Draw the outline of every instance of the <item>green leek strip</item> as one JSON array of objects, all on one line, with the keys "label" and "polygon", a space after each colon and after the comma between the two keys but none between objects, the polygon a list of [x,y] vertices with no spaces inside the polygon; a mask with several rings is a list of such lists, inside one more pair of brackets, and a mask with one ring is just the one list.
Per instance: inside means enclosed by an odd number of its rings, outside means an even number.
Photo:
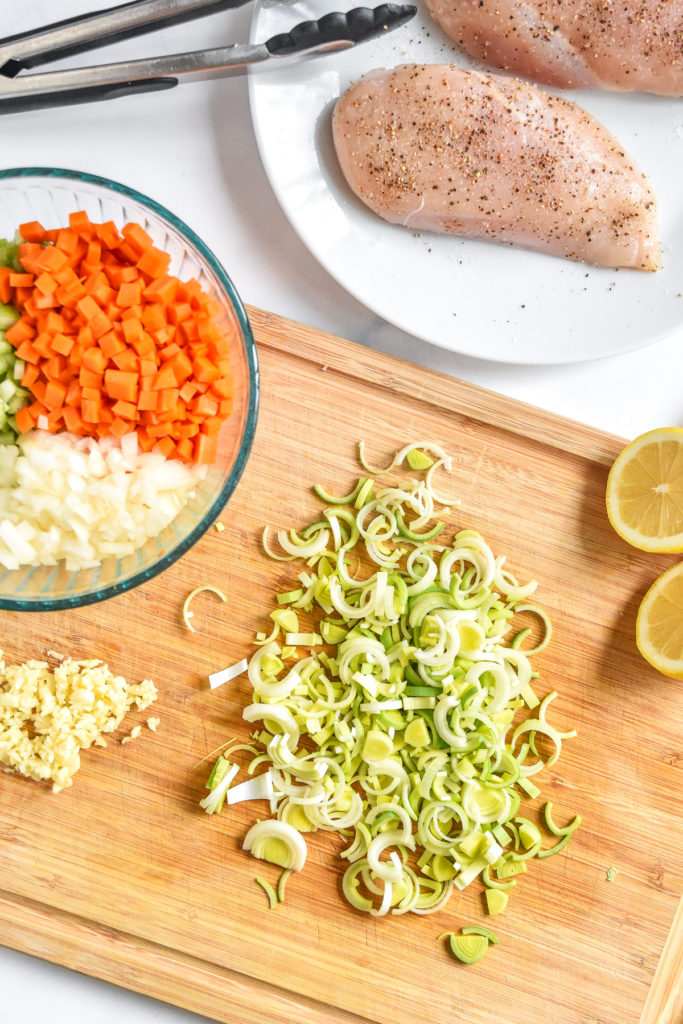
[{"label": "green leek strip", "polygon": [[269,906],[271,910],[276,908],[278,903],[278,896],[273,886],[267,880],[257,876],[254,880],[261,886],[269,900]]},{"label": "green leek strip", "polygon": [[[526,763],[540,733],[555,743],[555,761],[564,738],[547,720],[552,693],[539,702],[530,684],[536,675],[522,643],[529,634],[521,630],[511,646],[505,638],[521,601],[536,584],[519,586],[477,531],[461,529],[450,544],[443,540],[446,509],[434,514],[441,501],[431,484],[435,472],[450,465],[443,450],[427,442],[404,446],[391,463],[425,477],[379,486],[368,468],[350,493],[338,499],[319,486],[313,490],[327,506],[307,527],[278,533],[277,560],[301,559],[300,570],[274,601],[273,622],[282,632],[288,647],[279,651],[276,634],[267,638],[249,663],[248,676],[255,693],[243,716],[256,724],[258,749],[248,769],[268,765],[274,790],[271,809],[276,821],[300,837],[264,834],[250,844],[256,854],[287,867],[306,856],[301,833],[325,828],[344,837],[344,894],[354,908],[376,915],[437,912],[454,891],[481,877],[487,892],[503,894],[533,857],[543,852],[528,818],[514,823],[523,795],[540,792],[531,777],[544,768],[542,761]],[[518,720],[540,704],[537,717],[526,723]],[[468,941],[487,937],[460,935]]]},{"label": "green leek strip", "polygon": [[573,834],[573,831],[562,837],[557,844],[552,847],[542,849],[537,852],[536,856],[540,858],[546,858],[555,855],[565,848],[571,839]]},{"label": "green leek strip", "polygon": [[550,832],[557,836],[563,836],[571,833],[581,824],[581,819],[578,814],[567,826],[563,827],[557,826],[552,817],[552,802],[548,801],[544,807],[544,815],[546,824]]},{"label": "green leek strip", "polygon": [[499,942],[498,938],[488,929],[482,926],[474,925],[469,926],[463,926],[460,932],[464,935],[480,935],[487,939],[490,943],[497,945]]},{"label": "green leek strip", "polygon": [[516,881],[514,877],[511,877],[507,880],[497,879],[491,878],[491,866],[487,865],[482,872],[482,879],[487,889],[496,890],[506,890],[516,886]]},{"label": "green leek strip", "polygon": [[284,902],[286,882],[292,872],[292,869],[283,869],[278,881],[277,888],[277,899],[280,903]]}]

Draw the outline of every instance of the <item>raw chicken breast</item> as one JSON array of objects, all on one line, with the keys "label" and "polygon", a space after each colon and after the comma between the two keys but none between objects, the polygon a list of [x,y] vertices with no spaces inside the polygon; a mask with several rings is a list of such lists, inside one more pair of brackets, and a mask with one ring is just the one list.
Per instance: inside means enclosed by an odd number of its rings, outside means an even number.
[{"label": "raw chicken breast", "polygon": [[493,66],[560,88],[599,87],[616,90],[648,92],[666,96],[683,96],[683,0],[585,0],[426,0],[426,6],[440,27],[471,56]]},{"label": "raw chicken breast", "polygon": [[356,195],[379,216],[395,224],[511,244],[605,266],[657,270],[661,264],[654,196],[642,172],[602,125],[581,108],[515,78],[458,69],[452,65],[403,65],[392,70],[373,72],[350,87],[339,100],[333,114],[334,143],[343,174]]}]

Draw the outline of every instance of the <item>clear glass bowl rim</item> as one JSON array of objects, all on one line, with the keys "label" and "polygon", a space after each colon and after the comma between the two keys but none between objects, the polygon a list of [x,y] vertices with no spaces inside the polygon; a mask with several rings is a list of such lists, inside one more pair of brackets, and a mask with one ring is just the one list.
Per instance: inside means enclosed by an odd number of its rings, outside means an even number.
[{"label": "clear glass bowl rim", "polygon": [[0,179],[44,177],[95,185],[117,193],[144,206],[170,224],[196,248],[221,284],[230,300],[242,332],[248,365],[249,383],[249,400],[244,433],[238,456],[220,492],[205,515],[189,534],[170,551],[162,556],[152,565],[123,580],[84,594],[26,601],[0,595],[0,609],[39,612],[81,607],[122,594],[155,577],[184,555],[203,535],[235,489],[242,475],[254,440],[259,408],[259,372],[256,345],[248,315],[231,279],[216,256],[192,229],[163,205],[133,188],[100,175],[70,169],[28,166],[0,169]]}]

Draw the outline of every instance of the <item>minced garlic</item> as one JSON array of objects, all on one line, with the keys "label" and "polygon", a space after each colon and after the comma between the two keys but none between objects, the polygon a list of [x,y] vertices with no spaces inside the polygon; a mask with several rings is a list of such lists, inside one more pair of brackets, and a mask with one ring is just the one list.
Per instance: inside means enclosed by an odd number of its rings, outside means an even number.
[{"label": "minced garlic", "polygon": [[134,707],[145,709],[156,699],[157,691],[152,681],[145,680],[138,684],[129,684],[122,676],[114,676],[106,665],[97,659],[77,661],[67,657],[52,669],[46,662],[31,660],[23,664],[6,665],[0,652],[0,763],[7,769],[37,780],[52,780],[55,792],[71,785],[73,776],[80,766],[80,750],[94,744],[104,746],[103,735],[116,729],[127,712]]}]

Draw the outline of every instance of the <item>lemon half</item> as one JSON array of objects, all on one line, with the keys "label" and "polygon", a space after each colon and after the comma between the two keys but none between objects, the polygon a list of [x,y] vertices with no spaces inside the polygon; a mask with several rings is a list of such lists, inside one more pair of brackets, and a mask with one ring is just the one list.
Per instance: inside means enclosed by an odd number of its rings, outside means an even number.
[{"label": "lemon half", "polygon": [[606,500],[607,513],[614,530],[627,542],[642,550],[656,552],[683,552],[683,428],[667,427],[650,431],[636,438],[619,454],[610,471],[607,483]]},{"label": "lemon half", "polygon": [[641,602],[636,623],[636,643],[643,657],[661,673],[683,680],[683,563],[679,563],[660,575],[650,588]]}]

